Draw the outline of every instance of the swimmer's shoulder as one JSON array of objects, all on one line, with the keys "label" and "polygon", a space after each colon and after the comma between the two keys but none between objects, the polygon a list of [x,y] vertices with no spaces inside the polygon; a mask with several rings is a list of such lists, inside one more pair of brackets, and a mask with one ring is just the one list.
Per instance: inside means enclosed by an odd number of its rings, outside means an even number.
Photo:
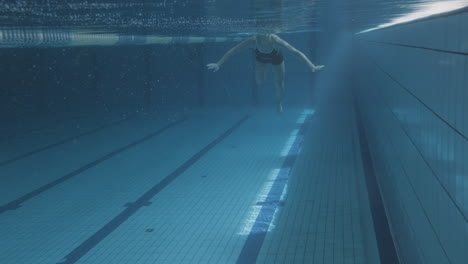
[{"label": "swimmer's shoulder", "polygon": [[277,42],[282,39],[277,35],[275,34],[270,34],[269,39],[272,41]]}]

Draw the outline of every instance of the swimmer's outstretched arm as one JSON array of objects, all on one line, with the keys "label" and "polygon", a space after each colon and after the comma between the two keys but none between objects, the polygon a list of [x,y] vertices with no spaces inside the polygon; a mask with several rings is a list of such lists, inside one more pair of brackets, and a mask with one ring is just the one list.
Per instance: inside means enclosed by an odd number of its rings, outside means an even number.
[{"label": "swimmer's outstretched arm", "polygon": [[317,66],[312,63],[304,54],[282,39],[278,36],[276,35],[272,35],[271,38],[274,42],[283,47],[287,49],[287,50],[291,52],[302,60],[308,65],[312,72],[314,72],[318,70],[320,70],[326,66],[322,65]]},{"label": "swimmer's outstretched arm", "polygon": [[243,41],[231,49],[216,63],[211,63],[207,65],[208,69],[213,70],[214,72],[218,71],[221,66],[234,54],[238,52],[254,45],[255,45],[255,37],[251,37]]}]

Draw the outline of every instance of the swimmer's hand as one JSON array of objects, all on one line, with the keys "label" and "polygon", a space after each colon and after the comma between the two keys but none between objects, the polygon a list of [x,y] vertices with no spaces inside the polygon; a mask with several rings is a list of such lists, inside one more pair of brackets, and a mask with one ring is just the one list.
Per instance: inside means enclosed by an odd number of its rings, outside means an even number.
[{"label": "swimmer's hand", "polygon": [[206,65],[209,70],[213,70],[213,72],[217,72],[219,70],[220,66],[216,63],[211,63]]},{"label": "swimmer's hand", "polygon": [[320,66],[312,66],[310,67],[312,72],[315,72],[324,68],[326,66],[322,65],[318,65]]}]

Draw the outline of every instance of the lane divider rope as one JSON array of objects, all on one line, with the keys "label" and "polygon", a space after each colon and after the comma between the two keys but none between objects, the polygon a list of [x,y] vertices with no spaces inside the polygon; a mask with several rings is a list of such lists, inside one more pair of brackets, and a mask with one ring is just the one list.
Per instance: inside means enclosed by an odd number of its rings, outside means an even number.
[{"label": "lane divider rope", "polygon": [[67,30],[33,29],[27,29],[15,28],[13,29],[0,29],[0,48],[21,48],[44,47],[67,47],[90,46],[112,46],[135,45],[163,45],[209,43],[236,42],[241,41],[242,37],[210,37],[188,36],[180,36],[176,37],[170,36],[146,35],[128,35],[113,33],[101,33],[83,32]]}]

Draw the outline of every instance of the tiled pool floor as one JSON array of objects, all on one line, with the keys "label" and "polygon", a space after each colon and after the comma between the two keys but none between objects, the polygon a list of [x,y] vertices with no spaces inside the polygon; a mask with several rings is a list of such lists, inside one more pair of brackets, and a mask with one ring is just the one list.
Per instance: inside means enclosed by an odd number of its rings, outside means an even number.
[{"label": "tiled pool floor", "polygon": [[357,196],[357,177],[362,177],[356,167],[356,151],[349,117],[306,109],[290,109],[280,116],[271,109],[233,109],[225,110],[199,109],[183,114],[162,113],[89,120],[80,121],[80,126],[61,127],[44,133],[35,133],[16,141],[2,141],[0,160],[0,263],[244,263],[365,263],[365,244],[362,236],[360,206]]}]

